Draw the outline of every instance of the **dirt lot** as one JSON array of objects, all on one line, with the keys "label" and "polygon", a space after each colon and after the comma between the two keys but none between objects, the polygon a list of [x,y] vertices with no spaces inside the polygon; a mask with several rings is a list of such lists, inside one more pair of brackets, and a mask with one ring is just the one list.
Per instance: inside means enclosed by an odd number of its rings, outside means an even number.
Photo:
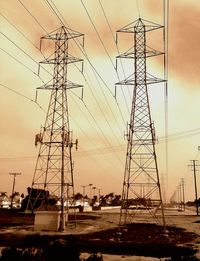
[{"label": "dirt lot", "polygon": [[[45,247],[56,243],[63,246],[77,248],[81,252],[99,252],[109,254],[139,256],[147,256],[160,258],[167,257],[173,257],[181,258],[173,260],[200,260],[200,217],[196,217],[194,212],[188,210],[184,212],[180,212],[173,210],[167,210],[165,214],[167,226],[167,233],[164,233],[163,227],[155,224],[154,219],[144,215],[139,215],[134,218],[134,223],[123,229],[119,229],[118,225],[119,219],[119,209],[112,209],[114,210],[99,211],[84,213],[78,213],[77,218],[77,224],[75,228],[74,221],[69,221],[64,232],[34,231],[32,225],[24,226],[12,226],[1,227],[0,232],[0,246],[14,246],[23,248],[28,247]],[[187,259],[180,259],[183,257],[189,258]],[[194,257],[197,259],[190,259]]]}]

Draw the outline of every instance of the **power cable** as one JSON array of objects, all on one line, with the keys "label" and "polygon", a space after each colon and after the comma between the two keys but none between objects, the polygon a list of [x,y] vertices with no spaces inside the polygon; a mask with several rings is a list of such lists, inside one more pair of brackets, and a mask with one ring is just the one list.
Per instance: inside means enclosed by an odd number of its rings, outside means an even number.
[{"label": "power cable", "polygon": [[10,57],[23,66],[28,70],[34,74],[34,75],[38,76],[36,72],[35,72],[30,68],[15,57],[6,51],[2,48],[0,47],[1,50]]},{"label": "power cable", "polygon": [[[54,6],[57,11],[58,12],[59,12],[59,16],[56,12],[48,0],[46,0],[46,1],[48,5],[59,20],[64,26],[65,24],[66,23],[64,18],[61,16],[61,19],[60,16],[61,14],[54,3],[53,2],[52,0],[51,2]],[[104,96],[105,100],[106,99],[108,107],[109,107],[111,112],[112,112],[114,119],[115,117],[116,123],[117,121],[117,120],[110,106],[109,102],[108,102],[106,97],[104,93],[105,92],[102,92]],[[111,126],[107,120],[104,113],[103,112],[101,107],[97,101],[97,103],[101,111],[104,115],[104,117],[107,123],[110,127],[112,130]],[[93,93],[93,97],[96,99],[94,94]],[[77,43],[76,41],[77,46],[80,46]],[[96,77],[97,83],[98,81],[98,80]],[[91,87],[90,90],[92,90]],[[100,85],[98,82],[99,85],[100,87]],[[94,75],[96,76],[96,74]],[[114,134],[114,131],[113,132]]]},{"label": "power cable", "polygon": [[[117,76],[120,83],[120,78],[115,66],[107,49],[97,29],[92,19],[92,18],[85,5],[83,2],[83,0],[81,0],[81,2],[88,17],[98,37],[98,38],[102,45],[112,65],[114,69],[114,70],[117,75]],[[124,95],[125,102],[127,109],[128,113],[129,112],[128,105],[123,91],[123,97]]]},{"label": "power cable", "polygon": [[[38,65],[38,62],[34,59],[18,45],[6,35],[2,32],[0,31],[1,34],[9,41],[17,48],[22,52],[28,57],[35,63]],[[51,73],[42,66],[40,67],[48,73],[48,74],[52,75]],[[36,74],[35,72],[33,73],[39,77],[38,74]]]},{"label": "power cable", "polygon": [[[29,12],[27,13],[31,14],[27,8],[24,8]],[[31,15],[32,17],[34,16],[32,15]],[[60,17],[58,16],[57,16],[58,18]],[[47,2],[49,3],[48,0]],[[42,28],[44,29],[43,26]],[[38,24],[39,24],[39,23],[38,22]]]},{"label": "power cable", "polygon": [[165,138],[166,136],[165,150],[166,170],[166,177],[167,181],[166,188],[166,193],[168,193],[168,175],[169,169],[168,164],[169,166],[168,149],[168,37],[169,17],[169,1],[167,0],[163,0],[163,33],[164,53],[164,97],[165,105],[164,103],[165,113]]},{"label": "power cable", "polygon": [[90,14],[87,9],[84,3],[83,4],[83,0],[81,0],[81,2],[86,13],[96,33],[98,37],[98,38],[100,41],[110,61],[115,71],[116,72],[117,72],[114,64],[108,51],[98,31],[92,19]]},{"label": "power cable", "polygon": [[[96,145],[91,139],[85,132],[81,127],[79,123],[73,118],[70,119],[74,122],[75,122],[78,127],[87,138],[89,140],[90,140],[91,143],[96,147],[96,151],[99,151],[99,149]],[[108,144],[111,146],[109,147],[112,151],[112,146],[108,140]],[[80,109],[79,104],[76,103],[74,99],[73,99],[76,104]],[[100,150],[100,155],[101,153],[103,157],[104,155]],[[120,162],[121,164],[121,159],[120,159],[116,157]],[[81,111],[84,115],[85,116],[86,118],[85,114],[83,112],[83,110],[81,110]],[[111,163],[113,167],[113,162],[111,162]],[[91,122],[89,121],[88,121],[89,123]],[[83,154],[85,152],[84,150]],[[106,139],[107,141],[107,138]]]},{"label": "power cable", "polygon": [[[113,32],[109,21],[104,8],[101,2],[101,0],[99,0],[99,3],[104,16],[109,29],[113,39],[115,45],[117,50],[118,56],[120,56],[120,54],[119,48],[115,39],[114,33]],[[122,61],[122,58],[120,57],[120,62],[122,70],[124,77],[125,80],[126,78],[126,76],[124,68]],[[122,92],[125,102],[127,109],[128,107],[128,106],[124,92],[123,88],[121,88]],[[131,96],[129,88],[128,87],[128,91],[130,99],[131,101]],[[116,99],[118,98],[116,97],[115,97]],[[117,67],[116,70],[117,72]],[[128,111],[130,114],[129,110]]]},{"label": "power cable", "polygon": [[21,1],[22,0],[18,0],[18,1],[29,14],[35,21],[42,29],[43,30],[47,33],[48,33],[44,27],[39,23],[38,19],[35,18],[35,17],[29,10]]},{"label": "power cable", "polygon": [[20,30],[15,26],[17,25],[15,25],[5,16],[1,13],[0,14],[14,29],[15,27],[15,30],[19,33],[33,46],[38,50],[40,51],[40,50],[27,36]]},{"label": "power cable", "polygon": [[[91,67],[96,78],[97,80],[97,76],[98,76],[100,80],[101,80],[103,84],[109,92],[111,94],[112,98],[115,98],[113,94],[110,90],[107,84],[97,70],[94,65],[93,65],[84,48],[81,48],[80,45],[79,41],[77,39],[73,39],[76,44],[88,62]],[[55,8],[52,7],[48,0],[46,0],[46,1],[48,5],[51,9],[52,11],[57,17],[62,24],[64,25],[66,24],[70,29],[70,27],[67,22],[58,9],[54,3],[53,0],[50,0],[54,7]],[[122,113],[118,103],[116,102],[118,110],[119,110],[121,116],[124,123],[125,123],[125,121]],[[58,11],[59,15],[55,12],[54,8]],[[58,16],[60,15],[61,17],[61,18]],[[70,32],[69,33],[70,35]]]},{"label": "power cable", "polygon": [[[27,7],[26,10],[28,11]],[[30,12],[29,11],[29,13],[30,13]],[[58,18],[59,18],[59,17],[58,16]]]},{"label": "power cable", "polygon": [[27,53],[19,46],[6,35],[2,32],[0,31],[1,34],[8,40],[16,47],[27,56],[35,63],[38,64],[38,62],[34,59]]},{"label": "power cable", "polygon": [[[82,99],[82,102],[86,109],[89,114],[93,120],[96,126],[97,126],[105,140],[107,141],[107,143],[108,145],[109,143],[111,150],[113,146],[112,146],[110,142],[105,135],[102,129],[99,125],[97,121],[91,112],[88,108],[84,101]],[[123,164],[120,158],[116,155],[115,155],[118,160]],[[113,152],[115,153],[114,149]],[[82,109],[81,111],[83,112]]]},{"label": "power cable", "polygon": [[15,90],[14,90],[11,88],[1,83],[0,84],[1,86],[18,95],[19,96],[20,96],[36,104],[41,110],[45,112],[45,110],[41,107],[39,103],[25,95]]},{"label": "power cable", "polygon": [[140,15],[140,11],[139,4],[138,0],[136,0],[137,8],[139,19],[141,16]]},{"label": "power cable", "polygon": [[[42,54],[42,56],[46,59],[45,55],[43,53],[38,46],[35,45],[34,42],[33,42],[20,30],[19,29],[16,25],[15,25],[5,16],[1,13],[0,14],[13,28],[25,38],[28,42]],[[39,77],[40,77],[38,74],[36,75]]]}]

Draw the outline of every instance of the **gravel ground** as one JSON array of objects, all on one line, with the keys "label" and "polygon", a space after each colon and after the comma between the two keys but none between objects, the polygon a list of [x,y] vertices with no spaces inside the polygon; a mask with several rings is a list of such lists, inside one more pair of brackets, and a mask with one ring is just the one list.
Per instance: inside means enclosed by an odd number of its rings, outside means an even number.
[{"label": "gravel ground", "polygon": [[[200,261],[200,217],[195,216],[195,213],[189,210],[182,212],[178,212],[177,210],[169,209],[165,211],[165,215],[167,228],[167,233],[163,233],[163,228],[155,224],[155,220],[146,215],[138,215],[133,219],[134,223],[120,232],[118,227],[119,217],[119,209],[108,209],[110,210],[87,212],[89,213],[77,213],[77,225],[75,229],[73,221],[68,222],[65,232],[41,231],[34,231],[32,225],[24,226],[9,226],[0,228],[0,246],[10,246],[12,245],[21,247],[40,246],[49,242],[61,241],[65,244],[73,239],[81,251],[90,253],[94,251],[105,253],[104,260],[122,260],[126,261],[133,260],[156,260],[155,257],[162,258],[166,253],[170,254],[179,253],[189,253],[192,249],[198,251],[196,255]],[[135,256],[152,256],[147,259]],[[117,254],[117,256],[112,255]]]}]

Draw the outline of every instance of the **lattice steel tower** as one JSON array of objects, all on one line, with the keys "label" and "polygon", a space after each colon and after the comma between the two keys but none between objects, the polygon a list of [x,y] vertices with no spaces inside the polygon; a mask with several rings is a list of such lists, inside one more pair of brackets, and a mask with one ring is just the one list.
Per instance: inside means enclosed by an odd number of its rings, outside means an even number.
[{"label": "lattice steel tower", "polygon": [[148,32],[162,28],[162,26],[139,18],[139,19],[117,31],[117,33],[134,33],[134,46],[126,52],[118,56],[119,59],[126,58],[130,58],[134,60],[134,70],[133,74],[124,80],[117,83],[117,85],[130,85],[134,86],[130,119],[127,136],[127,150],[124,176],[122,198],[122,205],[120,215],[120,225],[124,225],[133,221],[133,217],[138,214],[139,210],[143,209],[144,212],[150,213],[153,217],[158,218],[157,213],[158,208],[161,208],[161,219],[164,226],[165,226],[165,221],[163,209],[161,190],[155,146],[155,131],[153,122],[151,118],[151,114],[149,101],[148,86],[150,84],[162,82],[163,80],[154,77],[147,73],[147,63],[146,58],[163,54],[163,53],[155,50],[147,46],[146,39],[146,34]]},{"label": "lattice steel tower", "polygon": [[43,64],[50,64],[53,68],[53,76],[52,83],[47,84],[37,89],[43,89],[51,91],[49,104],[44,127],[42,129],[41,133],[37,134],[35,140],[35,145],[40,142],[40,147],[32,183],[32,191],[35,188],[47,191],[47,194],[43,193],[42,197],[40,194],[34,195],[32,192],[30,203],[32,209],[36,203],[37,205],[37,199],[43,197],[54,196],[61,202],[61,209],[62,211],[60,229],[64,230],[64,218],[63,214],[64,208],[64,202],[68,201],[69,196],[73,194],[74,187],[73,174],[73,170],[72,149],[74,145],[77,150],[78,140],[73,141],[72,132],[70,129],[68,109],[68,97],[67,93],[69,89],[83,86],[74,83],[68,80],[68,65],[77,62],[82,62],[82,59],[76,58],[69,54],[69,41],[79,37],[84,37],[83,34],[62,26],[61,28],[41,38],[41,42],[45,39],[54,41],[55,45],[55,51],[53,55],[41,62]]}]

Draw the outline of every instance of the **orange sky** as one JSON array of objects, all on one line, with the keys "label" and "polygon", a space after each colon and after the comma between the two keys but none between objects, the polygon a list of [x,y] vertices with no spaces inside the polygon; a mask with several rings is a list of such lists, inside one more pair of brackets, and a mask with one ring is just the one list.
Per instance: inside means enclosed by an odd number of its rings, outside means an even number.
[{"label": "orange sky", "polygon": [[[73,154],[75,162],[75,185],[76,191],[81,191],[81,185],[93,184],[105,193],[112,192],[121,193],[125,158],[126,142],[123,136],[126,130],[126,126],[120,114],[121,111],[126,123],[129,119],[130,99],[129,94],[133,89],[124,87],[125,102],[122,90],[118,86],[117,97],[118,105],[113,97],[114,91],[114,84],[119,81],[111,61],[115,64],[115,58],[118,53],[100,4],[101,3],[107,16],[113,33],[125,25],[137,19],[139,14],[142,18],[158,23],[162,23],[163,8],[161,0],[139,0],[137,5],[137,0],[82,0],[85,6],[89,12],[110,57],[106,53],[88,17],[81,0],[52,0],[68,25],[75,30],[85,34],[85,49],[93,65],[105,81],[105,84],[97,77],[86,59],[84,63],[85,68],[84,73],[85,78],[81,76],[79,71],[74,66],[70,71],[70,80],[84,85],[84,104],[77,96],[82,95],[78,90],[69,94],[70,106],[70,123],[74,137],[79,139],[79,150]],[[38,49],[41,36],[60,27],[60,22],[44,0],[33,1],[17,0],[0,0],[0,7],[1,12],[0,19],[1,34],[0,39],[0,82],[1,86],[0,105],[1,118],[0,125],[0,191],[11,192],[12,184],[12,177],[7,173],[12,172],[22,172],[21,176],[17,177],[16,190],[26,193],[26,187],[30,186],[36,161],[38,150],[34,145],[34,137],[44,123],[46,113],[28,99],[34,99],[36,88],[43,84],[41,80],[37,75],[37,63],[44,59]],[[169,25],[169,107],[169,150],[169,172],[166,174],[165,145],[162,138],[165,136],[164,91],[162,84],[150,88],[150,93],[152,109],[152,117],[155,123],[156,132],[160,141],[157,146],[158,160],[161,178],[168,187],[168,198],[173,193],[179,183],[181,178],[185,178],[186,188],[186,200],[193,198],[194,193],[192,172],[188,169],[189,160],[198,159],[199,131],[186,132],[200,127],[199,120],[199,107],[200,92],[199,88],[200,76],[200,54],[199,50],[200,30],[200,3],[195,0],[177,0],[170,2]],[[46,111],[48,104],[48,96],[46,92],[39,91],[38,102]],[[154,61],[151,65],[150,71],[156,76],[163,73],[159,63]],[[71,48],[71,54],[84,58],[75,44]],[[41,77],[45,82],[49,79],[49,75],[41,69]],[[151,42],[162,49],[162,43],[159,43],[156,37]],[[124,62],[124,68],[129,72],[132,64]],[[46,44],[43,51],[46,55],[52,49]],[[6,86],[27,97],[23,97],[2,86]],[[126,40],[120,48],[131,47]],[[185,132],[184,137],[170,135]],[[120,76],[122,81],[123,77],[121,72]]]}]

